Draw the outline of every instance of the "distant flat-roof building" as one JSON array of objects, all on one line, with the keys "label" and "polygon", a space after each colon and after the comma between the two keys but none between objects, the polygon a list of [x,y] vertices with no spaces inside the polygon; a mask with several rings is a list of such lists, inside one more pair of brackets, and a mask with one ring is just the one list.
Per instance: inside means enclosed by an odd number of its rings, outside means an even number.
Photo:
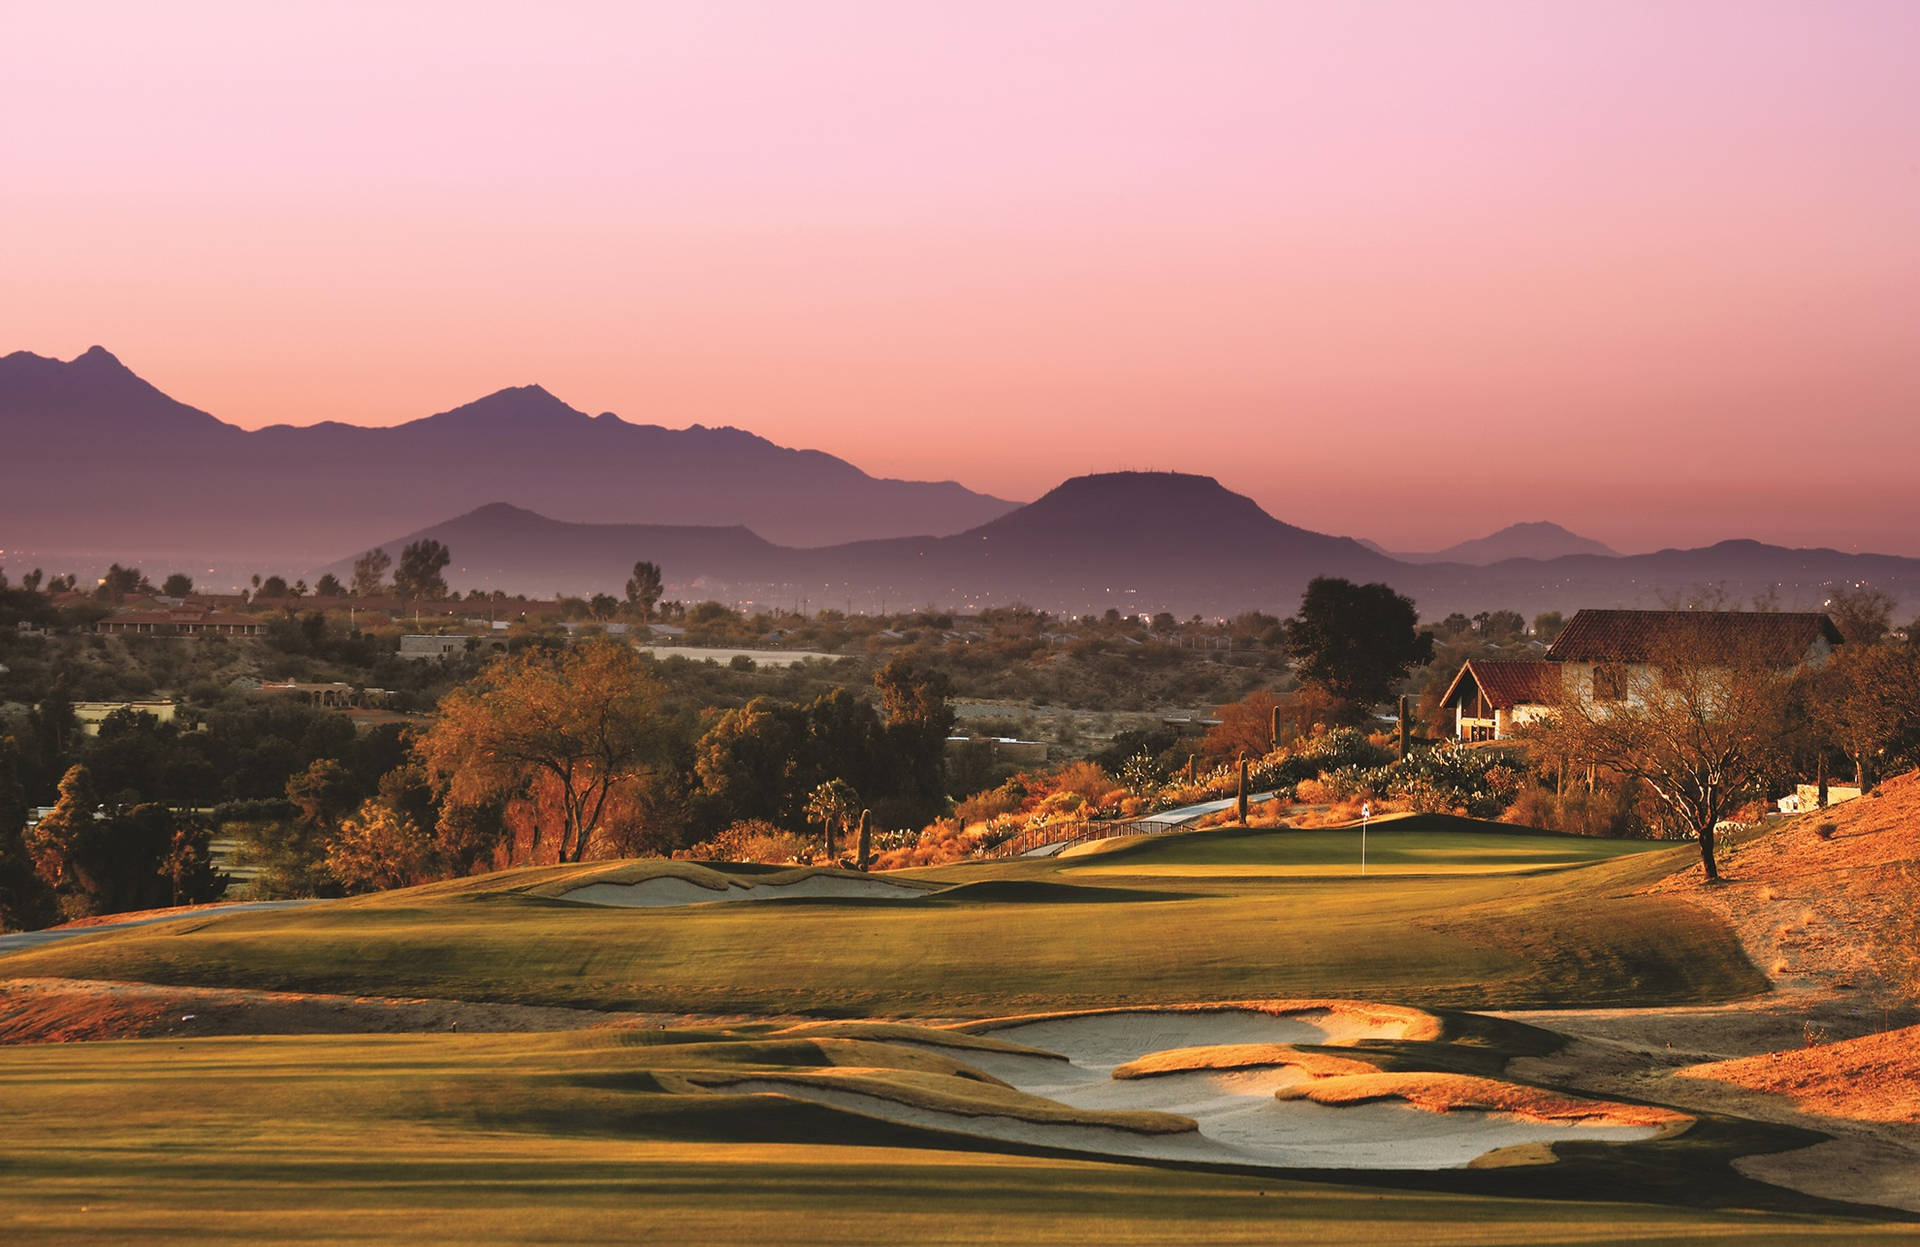
[{"label": "distant flat-roof building", "polygon": [[124,612],[99,620],[94,627],[95,632],[113,635],[189,636],[232,636],[255,637],[266,634],[267,621],[258,617],[210,610],[190,605],[157,610],[142,610]]},{"label": "distant flat-roof building", "polygon": [[70,708],[83,734],[97,736],[104,721],[115,712],[124,710],[149,715],[163,723],[174,722],[178,704],[171,700],[139,700],[135,701],[95,701],[73,702]]},{"label": "distant flat-roof building", "polygon": [[398,657],[405,660],[418,661],[433,660],[466,655],[470,638],[458,635],[437,635],[407,634],[399,638]]},{"label": "distant flat-roof building", "polygon": [[409,634],[401,636],[397,656],[402,659],[412,661],[438,660],[453,657],[462,657],[473,652],[486,653],[506,652],[508,648],[507,638],[490,630],[487,635],[443,635]]},{"label": "distant flat-roof building", "polygon": [[384,704],[387,695],[383,689],[359,689],[350,684],[342,682],[285,682],[262,682],[254,692],[262,695],[290,697],[316,707],[337,708]]}]

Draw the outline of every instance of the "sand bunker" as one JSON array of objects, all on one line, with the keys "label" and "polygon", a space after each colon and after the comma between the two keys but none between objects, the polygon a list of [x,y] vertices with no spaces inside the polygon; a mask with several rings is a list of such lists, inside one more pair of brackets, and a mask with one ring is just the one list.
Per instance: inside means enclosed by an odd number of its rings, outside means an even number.
[{"label": "sand bunker", "polygon": [[[1126,1081],[1086,1076],[1070,1084],[1014,1086],[1074,1108],[1105,1112],[1159,1111],[1181,1115],[1196,1123],[1193,1132],[1151,1133],[1085,1124],[1040,1122],[1007,1116],[955,1114],[800,1080],[761,1079],[730,1084],[729,1091],[777,1093],[847,1109],[885,1120],[1006,1141],[1096,1155],[1291,1169],[1432,1169],[1467,1166],[1492,1150],[1570,1140],[1635,1142],[1656,1136],[1654,1128],[1540,1121],[1511,1114],[1468,1111],[1436,1114],[1398,1103],[1371,1103],[1341,1108],[1276,1098],[1276,1093],[1307,1077],[1303,1072],[1283,1069],[1192,1073]],[[1008,1057],[988,1058],[1005,1070]]]},{"label": "sand bunker", "polygon": [[1329,1105],[1347,1105],[1392,1100],[1402,1101],[1432,1112],[1447,1113],[1468,1110],[1510,1113],[1533,1120],[1587,1122],[1608,1125],[1682,1126],[1694,1120],[1688,1115],[1666,1108],[1591,1099],[1483,1077],[1442,1072],[1369,1072],[1324,1076],[1278,1092],[1285,1099],[1306,1099]]},{"label": "sand bunker", "polygon": [[1342,1057],[1317,1050],[1309,1051],[1278,1044],[1228,1044],[1155,1052],[1116,1067],[1111,1076],[1117,1079],[1147,1078],[1182,1073],[1235,1070],[1284,1066],[1299,1070],[1315,1078],[1378,1073],[1378,1067],[1364,1060]]},{"label": "sand bunker", "polygon": [[856,878],[834,875],[810,875],[789,883],[734,884],[724,888],[711,888],[678,877],[662,875],[634,883],[593,883],[562,893],[559,899],[606,906],[652,908],[796,898],[837,899],[917,899],[927,894],[922,890],[871,878]]},{"label": "sand bunker", "polygon": [[1341,1001],[1278,1001],[1261,1006],[1102,1011],[978,1024],[966,1028],[1025,1046],[1066,1055],[1079,1065],[1107,1070],[1146,1055],[1175,1049],[1260,1044],[1344,1044],[1364,1039],[1437,1039],[1439,1030],[1432,1016],[1416,1010]]},{"label": "sand bunker", "polygon": [[1475,1079],[1471,1094],[1434,1098],[1412,1082],[1336,1107],[1314,1102],[1301,1093],[1315,1082],[1343,1083],[1361,1072],[1387,1079],[1362,1060],[1290,1052],[1284,1045],[1338,1043],[1367,1038],[1429,1038],[1438,1032],[1433,1018],[1420,1012],[1345,1002],[1283,1002],[1263,1008],[1239,1007],[1111,1011],[972,1024],[966,1030],[1040,1051],[1032,1053],[946,1049],[948,1054],[1022,1092],[1089,1114],[1157,1112],[1191,1120],[1193,1131],[1154,1133],[1098,1124],[952,1112],[808,1079],[759,1079],[730,1085],[730,1090],[770,1092],[808,1099],[891,1121],[1088,1154],[1292,1169],[1431,1169],[1466,1166],[1494,1150],[1574,1140],[1628,1142],[1655,1138],[1662,1128],[1627,1115],[1609,1116],[1606,1104],[1584,1100],[1557,1118],[1528,1095],[1531,1089]]}]

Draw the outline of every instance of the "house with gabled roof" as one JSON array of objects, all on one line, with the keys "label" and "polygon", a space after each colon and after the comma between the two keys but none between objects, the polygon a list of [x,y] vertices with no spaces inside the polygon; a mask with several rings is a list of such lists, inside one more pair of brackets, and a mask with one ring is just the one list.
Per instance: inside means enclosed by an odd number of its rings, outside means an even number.
[{"label": "house with gabled roof", "polygon": [[1561,665],[1563,696],[1596,705],[1622,701],[1633,688],[1656,687],[1660,673],[1682,663],[1707,668],[1754,662],[1783,669],[1823,665],[1843,639],[1828,615],[1818,612],[1780,612],[1581,610],[1569,621],[1547,652],[1546,660]]},{"label": "house with gabled roof", "polygon": [[1558,665],[1542,660],[1510,660],[1468,659],[1442,698],[1442,706],[1453,711],[1456,740],[1471,742],[1507,739],[1517,729],[1545,714],[1558,700],[1561,676]]},{"label": "house with gabled roof", "polygon": [[1440,704],[1454,712],[1456,738],[1463,741],[1501,740],[1566,700],[1601,706],[1626,700],[1634,689],[1658,688],[1662,674],[1681,664],[1710,668],[1757,662],[1783,669],[1822,665],[1843,639],[1829,617],[1820,612],[1741,612],[1586,609],[1575,614],[1539,661],[1468,660],[1450,685]]}]

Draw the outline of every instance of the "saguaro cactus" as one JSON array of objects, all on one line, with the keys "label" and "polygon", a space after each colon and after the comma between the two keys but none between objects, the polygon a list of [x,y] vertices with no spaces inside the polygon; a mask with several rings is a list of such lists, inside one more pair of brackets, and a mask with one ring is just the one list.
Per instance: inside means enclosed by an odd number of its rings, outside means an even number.
[{"label": "saguaro cactus", "polygon": [[1185,782],[1190,785],[1196,781],[1197,754],[1189,753],[1185,767]]},{"label": "saguaro cactus", "polygon": [[868,870],[871,862],[871,810],[863,809],[860,814],[858,822],[858,847],[857,866],[862,871]]},{"label": "saguaro cactus", "polygon": [[1282,716],[1281,707],[1276,703],[1271,712],[1270,737],[1270,749],[1278,749],[1281,743],[1282,723]]},{"label": "saguaro cactus", "polygon": [[1248,760],[1244,752],[1239,756],[1238,780],[1236,806],[1238,821],[1242,826],[1247,825],[1249,809],[1248,788]]}]

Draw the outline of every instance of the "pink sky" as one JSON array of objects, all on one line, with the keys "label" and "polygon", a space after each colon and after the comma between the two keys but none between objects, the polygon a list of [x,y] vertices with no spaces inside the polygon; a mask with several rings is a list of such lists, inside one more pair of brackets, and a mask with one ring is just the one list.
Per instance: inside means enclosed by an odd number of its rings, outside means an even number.
[{"label": "pink sky", "polygon": [[533,381],[582,409],[675,426],[724,423],[841,455],[877,474],[944,479],[1020,499],[1086,470],[1169,468],[1213,474],[1290,522],[1415,550],[1546,517],[1628,550],[1738,536],[1920,555],[1920,8],[1912,3],[1121,3],[689,2],[640,4],[14,5],[0,52],[0,347],[70,357],[97,341],[170,394],[235,423],[400,422]]}]

